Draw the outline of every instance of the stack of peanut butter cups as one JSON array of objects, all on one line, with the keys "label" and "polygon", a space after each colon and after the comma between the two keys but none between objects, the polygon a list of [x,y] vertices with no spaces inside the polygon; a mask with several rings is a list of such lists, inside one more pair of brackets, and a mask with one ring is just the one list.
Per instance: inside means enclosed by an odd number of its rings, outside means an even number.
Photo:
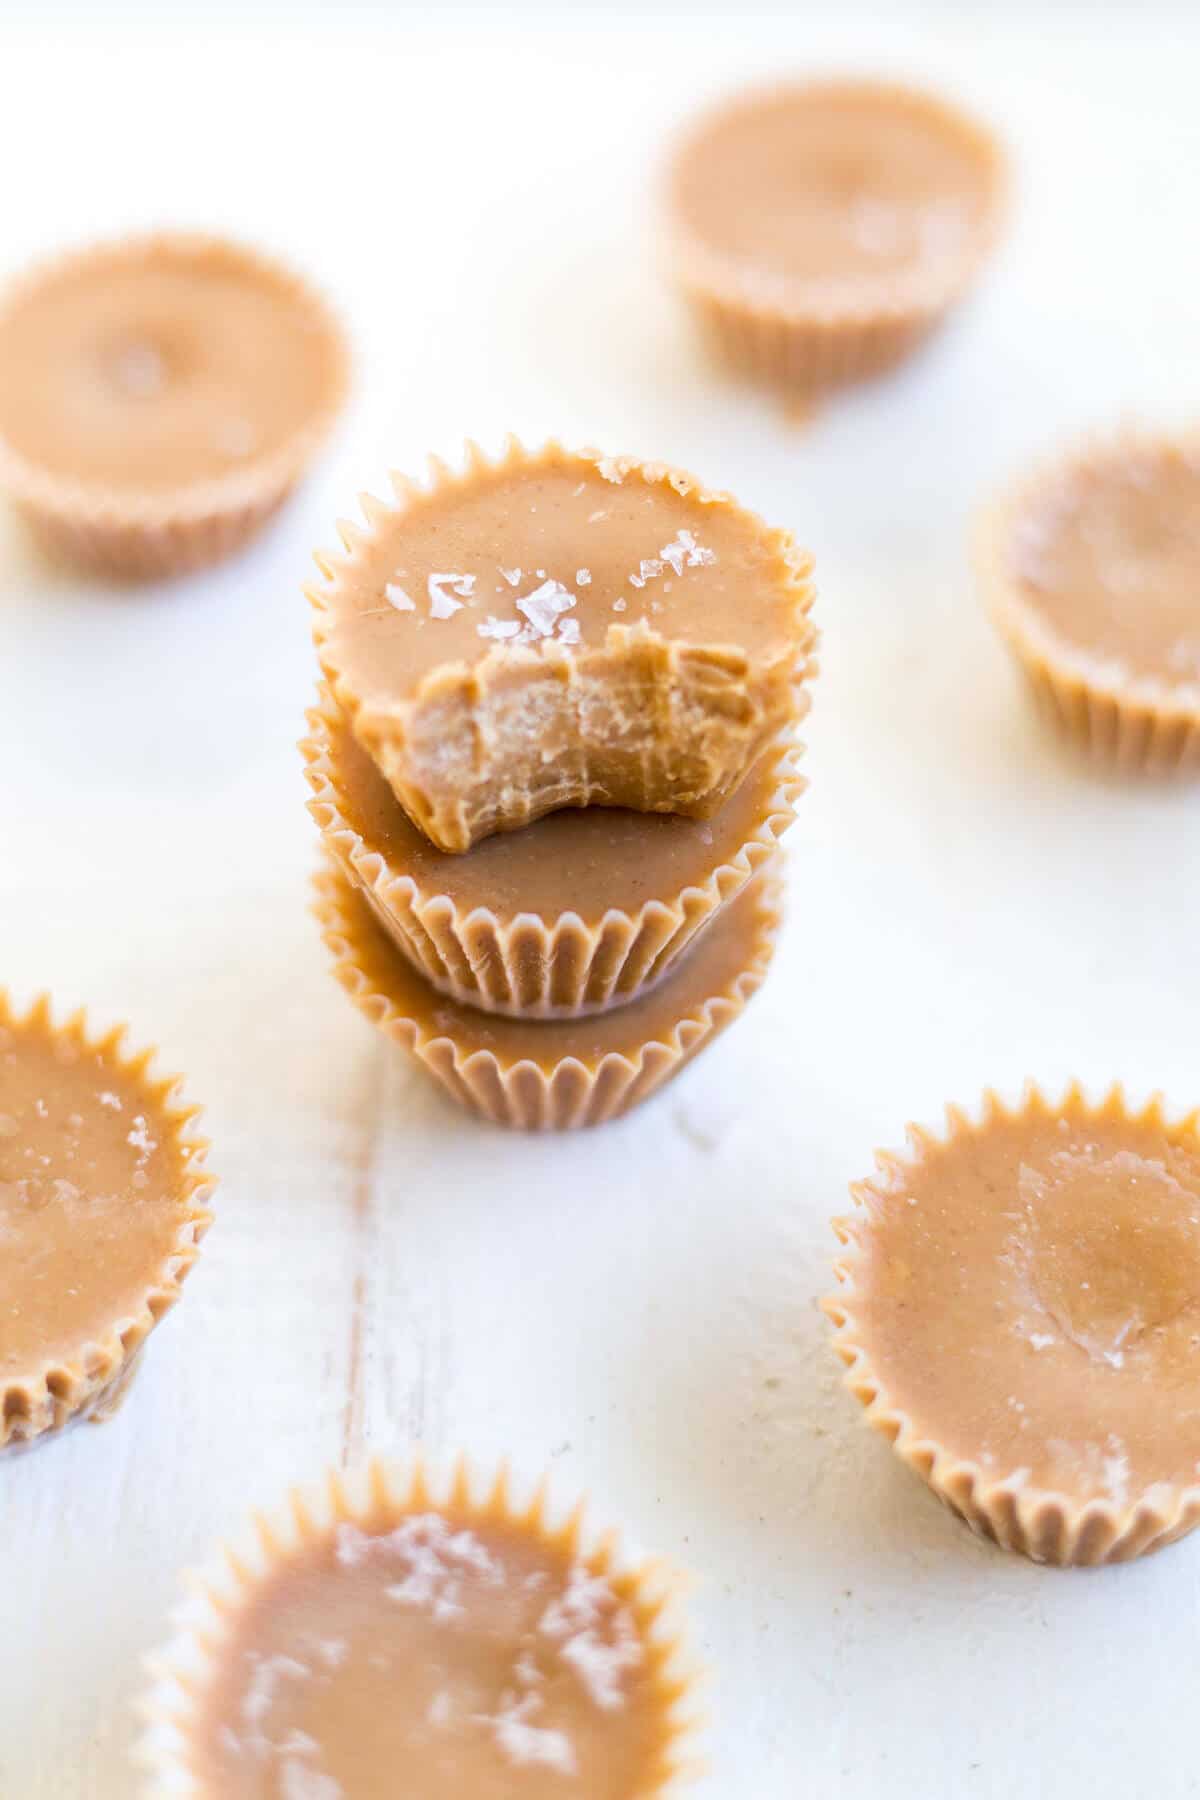
[{"label": "stack of peanut butter cups", "polygon": [[779,841],[802,789],[795,732],[815,669],[809,557],[730,498],[667,466],[511,442],[494,461],[470,445],[461,472],[437,463],[422,487],[394,477],[394,501],[362,500],[365,525],[342,525],[343,552],[317,557],[322,579],[309,590],[323,680],[302,748],[325,853],[316,907],[340,982],[378,1028],[409,1051],[458,1101],[497,1123],[528,1129],[562,1129],[609,1121],[648,1097],[738,1016],[767,973],[780,915]]}]

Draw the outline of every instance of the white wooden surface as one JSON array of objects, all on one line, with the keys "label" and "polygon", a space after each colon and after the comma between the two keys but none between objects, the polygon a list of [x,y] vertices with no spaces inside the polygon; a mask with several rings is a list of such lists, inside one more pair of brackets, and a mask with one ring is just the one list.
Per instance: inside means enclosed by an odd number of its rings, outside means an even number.
[{"label": "white wooden surface", "polygon": [[[1095,421],[1182,416],[1196,400],[1199,29],[1185,7],[888,9],[589,11],[65,7],[27,0],[0,18],[3,262],[102,230],[162,220],[234,228],[296,256],[344,306],[360,351],[357,407],[318,476],[269,536],[229,567],[161,591],[113,593],[45,571],[8,527],[0,548],[0,919],[3,973],[21,996],[43,985],[158,1042],[207,1108],[220,1215],[182,1305],[159,1333],[125,1412],[0,1468],[0,1796],[7,1800],[124,1796],[138,1658],[160,1638],[180,1566],[293,1479],[411,1437],[543,1465],[698,1575],[691,1616],[714,1680],[709,1796],[1180,1797],[1200,1792],[1194,1745],[1200,1541],[1123,1572],[1067,1577],[1003,1558],[958,1531],[861,1425],[837,1378],[814,1297],[829,1285],[830,1219],[875,1146],[989,1080],[1117,1076],[1196,1100],[1200,815],[1195,792],[1128,790],[1085,775],[1036,732],[970,592],[963,533],[976,498],[1026,454]],[[335,515],[387,466],[512,428],[677,459],[794,529],[818,554],[825,664],[809,732],[811,789],[791,838],[791,916],[772,980],[737,1030],[633,1120],[578,1141],[507,1139],[457,1114],[376,1040],[333,984],[305,904],[314,848],[295,743],[313,672],[300,584]],[[704,370],[656,276],[648,175],[664,132],[699,100],[743,75],[848,64],[928,76],[985,109],[1012,141],[1021,183],[1014,234],[977,304],[921,361],[803,429]]]}]

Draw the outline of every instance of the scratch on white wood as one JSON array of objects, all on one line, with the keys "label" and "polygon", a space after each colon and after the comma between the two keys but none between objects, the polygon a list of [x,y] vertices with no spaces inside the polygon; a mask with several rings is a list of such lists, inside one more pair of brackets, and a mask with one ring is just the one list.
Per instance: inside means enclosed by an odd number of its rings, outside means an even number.
[{"label": "scratch on white wood", "polygon": [[453,1367],[452,1299],[446,1265],[454,1243],[453,1213],[440,1203],[455,1201],[445,1182],[445,1159],[456,1133],[476,1128],[398,1052],[390,1053],[385,1066],[373,1201],[368,1217],[360,1364],[365,1448],[386,1452],[416,1441],[436,1448],[443,1443]]},{"label": "scratch on white wood", "polygon": [[341,1460],[344,1467],[360,1464],[365,1454],[365,1380],[364,1353],[368,1299],[368,1259],[371,1254],[373,1197],[386,1078],[387,1045],[381,1043],[370,1061],[361,1140],[355,1156],[350,1205],[354,1235],[353,1268],[349,1314],[349,1336],[346,1364],[346,1395],[342,1421]]}]

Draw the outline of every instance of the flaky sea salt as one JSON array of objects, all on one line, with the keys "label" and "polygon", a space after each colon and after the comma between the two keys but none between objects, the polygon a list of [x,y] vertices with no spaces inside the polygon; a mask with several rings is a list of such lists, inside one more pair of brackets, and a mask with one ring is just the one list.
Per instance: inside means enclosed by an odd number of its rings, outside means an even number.
[{"label": "flaky sea salt", "polygon": [[149,1155],[157,1146],[157,1140],[150,1135],[147,1122],[144,1115],[135,1115],[134,1125],[127,1135],[127,1143],[137,1150],[143,1158]]},{"label": "flaky sea salt", "polygon": [[516,1766],[545,1767],[567,1775],[576,1773],[576,1760],[568,1738],[562,1730],[531,1724],[530,1716],[539,1710],[542,1703],[538,1695],[528,1694],[521,1699],[509,1697],[495,1716],[481,1718],[480,1722],[491,1726],[498,1749]]},{"label": "flaky sea salt", "polygon": [[538,637],[548,637],[553,635],[559,616],[577,604],[577,598],[558,581],[551,579],[544,582],[529,595],[516,600],[517,609],[523,614]]},{"label": "flaky sea salt", "polygon": [[641,1664],[642,1652],[629,1613],[622,1608],[613,1619],[613,1642],[605,1642],[594,1629],[582,1630],[561,1646],[561,1658],[579,1677],[594,1703],[603,1710],[615,1710],[624,1703],[621,1681],[622,1673]]},{"label": "flaky sea salt", "polygon": [[592,1575],[583,1563],[572,1564],[564,1591],[547,1606],[538,1624],[539,1633],[557,1643],[561,1660],[575,1672],[594,1704],[604,1710],[614,1710],[624,1703],[620,1677],[627,1670],[640,1666],[643,1654],[628,1607],[615,1606],[611,1587],[603,1578]]},{"label": "flaky sea salt", "polygon": [[647,580],[652,579],[662,573],[663,562],[658,559],[641,559],[638,573],[629,575],[630,582],[639,589],[644,586]]},{"label": "flaky sea salt", "polygon": [[294,1726],[276,1747],[280,1755],[291,1756],[312,1756],[318,1751],[319,1746],[316,1740],[308,1733]]},{"label": "flaky sea salt", "polygon": [[260,1754],[273,1747],[262,1729],[283,1681],[307,1681],[311,1675],[310,1669],[297,1659],[284,1654],[255,1658],[251,1675],[242,1699],[241,1716],[247,1731],[248,1743]]},{"label": "flaky sea salt", "polygon": [[471,596],[475,585],[476,576],[468,574],[432,573],[427,577],[427,588],[431,619],[447,619],[462,608],[463,602]]},{"label": "flaky sea salt", "polygon": [[520,568],[516,568],[508,569],[501,567],[499,571],[501,575],[507,584],[512,587],[516,587],[520,583],[522,576],[522,572]]},{"label": "flaky sea salt", "polygon": [[1110,1433],[1105,1446],[1106,1453],[1102,1458],[1103,1483],[1110,1498],[1118,1507],[1127,1503],[1129,1490],[1130,1466],[1122,1441]]},{"label": "flaky sea salt", "polygon": [[691,531],[682,527],[671,542],[661,548],[659,554],[663,561],[671,566],[677,576],[682,575],[684,568],[711,565],[717,561],[716,552],[710,548],[700,545]]},{"label": "flaky sea salt", "polygon": [[279,1788],[280,1800],[345,1800],[345,1792],[341,1785],[334,1777],[313,1768],[307,1764],[289,1757],[282,1762],[279,1769]]},{"label": "flaky sea salt", "polygon": [[485,639],[500,641],[510,640],[520,635],[522,628],[518,621],[499,620],[490,615],[484,621],[478,624],[476,628],[479,636]]},{"label": "flaky sea salt", "polygon": [[335,1535],[335,1557],[340,1566],[352,1568],[358,1566],[367,1558],[372,1540],[357,1527],[343,1523],[338,1526]]},{"label": "flaky sea salt", "polygon": [[440,1623],[463,1611],[460,1599],[462,1575],[473,1572],[493,1586],[502,1583],[504,1573],[479,1540],[468,1531],[453,1532],[439,1514],[427,1514],[407,1519],[391,1533],[369,1538],[354,1527],[341,1526],[336,1543],[336,1555],[343,1566],[358,1567],[369,1557],[388,1563],[399,1562],[404,1579],[385,1584],[384,1594],[395,1603],[427,1610]]},{"label": "flaky sea salt", "polygon": [[586,567],[580,568],[576,571],[576,582],[578,586],[585,586],[590,585],[592,578],[590,570]]},{"label": "flaky sea salt", "polygon": [[388,583],[385,588],[385,598],[394,609],[400,612],[412,612],[416,610],[415,603],[404,589],[396,583]]}]

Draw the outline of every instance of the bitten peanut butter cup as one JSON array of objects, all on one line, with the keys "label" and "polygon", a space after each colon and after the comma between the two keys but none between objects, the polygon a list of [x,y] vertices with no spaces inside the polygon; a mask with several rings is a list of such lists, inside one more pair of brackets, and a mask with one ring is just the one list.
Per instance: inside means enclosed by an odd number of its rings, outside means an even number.
[{"label": "bitten peanut butter cup", "polygon": [[981,126],[933,96],[889,84],[844,80],[782,86],[737,97],[698,123],[677,149],[670,168],[666,201],[669,255],[676,280],[717,350],[738,368],[777,385],[812,394],[885,370],[912,350],[970,285],[993,242],[1002,208],[1003,165],[997,144]]},{"label": "bitten peanut butter cup", "polygon": [[908,1154],[878,1157],[879,1173],[853,1190],[865,1213],[836,1223],[847,1252],[837,1265],[841,1290],[826,1303],[849,1385],[901,1458],[975,1531],[1037,1560],[1062,1565],[1126,1561],[1184,1535],[1200,1517],[1200,1113],[1171,1121],[1157,1100],[1134,1112],[1117,1087],[1095,1106],[1074,1085],[1056,1106],[1032,1088],[1015,1111],[988,1093],[978,1122],[951,1108],[944,1138],[910,1128]]},{"label": "bitten peanut butter cup", "polygon": [[810,563],[789,538],[681,472],[624,458],[569,452],[554,444],[530,453],[512,441],[499,463],[469,445],[466,471],[456,476],[438,462],[424,490],[397,478],[394,507],[363,497],[367,529],[344,525],[345,555],[317,557],[325,581],[309,590],[320,662],[340,706],[410,817],[440,849],[459,853],[495,831],[521,827],[556,809],[600,805],[710,817],[772,741],[806,709],[802,682],[814,671]]},{"label": "bitten peanut butter cup", "polygon": [[163,232],[70,253],[32,270],[0,299],[0,479],[36,533],[52,550],[86,566],[123,576],[170,575],[210,563],[243,544],[287,498],[325,436],[345,394],[347,359],[342,334],[324,305],[298,276],[248,249],[208,236]]},{"label": "bitten peanut butter cup", "polygon": [[1200,768],[1200,439],[1172,441],[1129,431],[1110,442],[1096,442],[1030,475],[984,515],[977,542],[977,564],[993,620],[1013,651],[1044,717],[1098,761],[1132,771],[1163,773]]},{"label": "bitten peanut butter cup", "polygon": [[687,1769],[695,1677],[677,1636],[675,1582],[663,1565],[622,1556],[616,1537],[586,1530],[582,1507],[556,1519],[541,1487],[522,1502],[504,1473],[481,1485],[461,1461],[441,1480],[419,1461],[406,1468],[375,1464],[358,1476],[329,1475],[323,1491],[293,1494],[277,1518],[257,1518],[255,1533],[198,1582],[173,1644],[151,1664],[155,1683],[142,1708],[149,1727],[139,1752],[150,1773],[147,1800],[185,1794],[199,1800],[387,1800],[404,1793],[430,1800],[651,1800],[675,1791]]},{"label": "bitten peanut butter cup", "polygon": [[309,805],[327,847],[368,898],[380,922],[433,987],[468,1005],[516,1017],[573,1018],[627,1003],[668,977],[698,935],[774,854],[802,790],[793,743],[767,751],[711,821],[602,808],[557,811],[518,831],[496,834],[457,856],[438,851],[409,819],[327,693],[309,715],[310,735],[301,746],[314,796]]},{"label": "bitten peanut butter cup", "polygon": [[581,1019],[527,1020],[486,1013],[437,993],[379,923],[364,893],[333,863],[317,877],[317,914],[334,961],[334,975],[367,1017],[425,1067],[457,1101],[495,1123],[522,1129],[567,1129],[603,1123],[625,1113],[655,1092],[738,1016],[766,976],[779,921],[780,884],[772,867],[761,872],[725,907],[667,980],[625,1006]]},{"label": "bitten peanut butter cup", "polygon": [[14,1014],[0,991],[0,1402],[0,1446],[26,1443],[80,1418],[102,1419],[116,1410],[148,1334],[176,1300],[212,1216],[205,1203],[215,1182],[202,1170],[207,1144],[191,1130],[196,1111],[176,1104],[177,1082],[150,1073],[151,1052],[130,1056],[123,1048],[123,1027],[93,1039],[81,1013],[56,1028],[43,998],[25,1016]]}]

